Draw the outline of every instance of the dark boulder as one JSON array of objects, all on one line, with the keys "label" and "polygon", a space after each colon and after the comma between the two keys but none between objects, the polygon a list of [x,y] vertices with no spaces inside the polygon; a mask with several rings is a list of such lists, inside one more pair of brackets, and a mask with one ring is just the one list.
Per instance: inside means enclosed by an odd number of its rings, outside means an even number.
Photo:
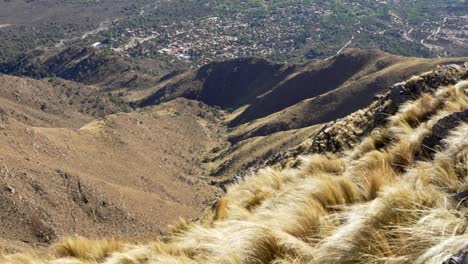
[{"label": "dark boulder", "polygon": [[442,144],[442,140],[447,137],[451,130],[455,128],[462,122],[468,122],[468,108],[463,111],[457,112],[443,118],[438,121],[433,127],[431,135],[425,137],[422,143],[422,152],[424,157],[431,157],[435,152],[436,148]]},{"label": "dark boulder", "polygon": [[447,260],[442,263],[445,264],[468,264],[468,251],[466,251],[456,256],[454,256]]}]

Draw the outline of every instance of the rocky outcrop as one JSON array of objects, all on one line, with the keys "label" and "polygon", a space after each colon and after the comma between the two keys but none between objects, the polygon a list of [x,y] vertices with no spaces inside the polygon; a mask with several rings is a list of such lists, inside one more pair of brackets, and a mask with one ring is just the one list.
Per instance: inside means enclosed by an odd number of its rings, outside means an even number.
[{"label": "rocky outcrop", "polygon": [[465,251],[456,256],[454,256],[449,259],[443,262],[445,263],[442,264],[464,264],[468,263],[468,251]]},{"label": "rocky outcrop", "polygon": [[439,120],[434,126],[432,130],[432,134],[426,137],[425,138],[422,143],[422,147],[423,155],[426,157],[433,155],[437,149],[437,147],[441,145],[443,139],[447,137],[451,130],[458,126],[462,122],[468,122],[468,108],[463,111],[457,112]]},{"label": "rocky outcrop", "polygon": [[416,76],[404,82],[394,84],[386,94],[376,96],[376,101],[367,108],[356,112],[341,120],[335,121],[325,126],[314,138],[308,153],[333,152],[339,152],[350,148],[363,136],[367,134],[375,128],[385,124],[388,116],[395,114],[399,107],[407,101],[416,99],[424,93],[433,93],[441,86],[453,85],[458,81],[468,78],[468,69],[457,65],[442,66],[435,70],[427,73],[420,76]]},{"label": "rocky outcrop", "polygon": [[[294,160],[301,155],[315,153],[331,152],[335,153],[350,149],[363,137],[368,134],[377,127],[384,125],[387,121],[387,117],[395,114],[399,106],[407,101],[415,99],[424,93],[434,93],[440,86],[453,85],[458,81],[468,79],[468,67],[464,67],[457,65],[447,65],[422,75],[413,77],[405,82],[398,83],[391,86],[390,90],[383,94],[375,96],[375,102],[366,108],[358,111],[344,118],[327,123],[318,133],[297,147],[283,153],[279,153],[268,159],[264,162],[264,166],[268,165],[281,164],[281,166],[289,166],[295,164]],[[427,153],[430,148],[440,144],[440,140],[446,136],[450,129],[457,126],[460,121],[467,122],[467,110],[453,114],[439,121],[434,128],[433,134],[426,139],[423,145],[427,145],[422,153]]]}]

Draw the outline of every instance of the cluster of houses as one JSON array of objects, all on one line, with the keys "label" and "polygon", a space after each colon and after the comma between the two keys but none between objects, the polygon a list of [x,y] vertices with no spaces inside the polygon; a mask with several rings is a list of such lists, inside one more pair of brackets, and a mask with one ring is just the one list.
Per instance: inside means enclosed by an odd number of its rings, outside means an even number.
[{"label": "cluster of houses", "polygon": [[128,29],[126,33],[129,42],[114,50],[123,52],[128,51],[135,47],[135,40],[145,49],[143,53],[147,54],[152,51],[155,56],[168,56],[174,59],[183,60],[198,66],[214,60],[235,58],[246,56],[253,56],[272,57],[279,54],[287,54],[296,50],[301,42],[307,41],[310,31],[310,26],[314,24],[318,17],[329,14],[327,10],[308,5],[308,6],[295,5],[279,7],[265,15],[260,13],[256,16],[252,14],[239,12],[221,16],[211,16],[200,18],[187,18],[150,28],[145,27],[134,29]]},{"label": "cluster of houses", "polygon": [[[118,47],[113,46],[114,51],[130,54],[137,52],[141,55],[172,61],[179,60],[197,66],[216,60],[229,59],[248,56],[259,56],[272,59],[279,59],[286,58],[295,53],[302,45],[322,37],[322,28],[324,19],[333,14],[331,6],[310,3],[310,1],[296,1],[292,5],[285,1],[271,6],[267,9],[254,12],[246,12],[242,10],[220,13],[205,17],[193,16],[182,17],[176,20],[171,20],[164,23],[152,23],[130,28],[119,31]],[[458,31],[448,31],[445,24],[438,25],[441,29],[435,30],[433,25],[422,27],[419,32],[400,17],[394,12],[389,12],[390,19],[386,28],[379,28],[371,25],[358,22],[351,25],[356,34],[367,32],[372,34],[383,35],[390,29],[400,30],[407,41],[414,41],[415,36],[426,35],[434,36],[436,31],[438,37],[445,33],[450,39],[460,42],[466,41],[466,37],[458,37]],[[357,10],[362,10],[364,3],[360,1],[350,1],[349,6]],[[374,0],[379,4],[397,3],[401,0]],[[102,41],[92,44],[97,47],[108,46],[109,42]],[[142,16],[151,16],[151,12],[144,12]],[[424,46],[430,39],[421,41]],[[424,32],[425,28],[429,28],[429,32]],[[461,25],[462,30],[467,30]],[[350,25],[342,25],[343,28]],[[447,19],[452,22],[452,18]]]}]

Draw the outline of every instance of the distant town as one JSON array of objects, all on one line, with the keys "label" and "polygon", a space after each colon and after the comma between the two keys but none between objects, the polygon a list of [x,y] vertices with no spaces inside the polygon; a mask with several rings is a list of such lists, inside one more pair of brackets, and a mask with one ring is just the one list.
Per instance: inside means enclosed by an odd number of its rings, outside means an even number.
[{"label": "distant town", "polygon": [[[182,19],[176,22],[161,25],[156,28],[126,28],[119,37],[128,40],[117,47],[112,47],[116,52],[129,53],[138,51],[141,55],[152,56],[158,55],[162,56],[166,55],[178,60],[183,60],[201,65],[214,60],[234,58],[253,55],[265,57],[270,57],[280,54],[287,54],[293,52],[303,43],[307,41],[310,35],[308,31],[319,16],[327,15],[331,11],[313,7],[305,8],[299,6],[290,6],[286,8],[279,8],[269,16],[260,16],[253,20],[241,12],[228,16],[210,16],[198,19]],[[93,46],[100,46],[105,44],[98,42]]]},{"label": "distant town", "polygon": [[[92,43],[96,47],[110,46],[114,51],[125,55],[157,58],[172,61],[181,61],[197,67],[212,61],[249,56],[259,56],[278,61],[285,61],[295,54],[306,54],[309,48],[310,58],[336,54],[348,47],[374,46],[383,45],[390,52],[398,53],[398,47],[404,44],[409,54],[425,51],[422,55],[450,56],[449,52],[436,43],[448,40],[462,47],[467,46],[467,26],[462,23],[468,16],[447,16],[440,20],[427,20],[415,27],[411,22],[394,12],[386,12],[387,20],[375,20],[375,24],[365,20],[368,14],[358,14],[366,8],[363,3],[351,1],[347,7],[328,6],[303,1],[288,5],[271,5],[267,11],[258,9],[254,12],[236,11],[228,14],[194,17],[189,16],[164,23],[151,23],[151,27],[143,23],[136,27],[126,27],[118,21],[113,22],[114,33],[110,38]],[[333,12],[338,8],[347,8],[356,14],[338,17]],[[151,19],[152,13],[141,8],[139,18],[143,20]],[[398,0],[389,1],[379,0],[372,5],[381,5],[398,4]],[[323,45],[314,49],[314,44],[319,42]],[[330,44],[324,46],[324,42]]]}]

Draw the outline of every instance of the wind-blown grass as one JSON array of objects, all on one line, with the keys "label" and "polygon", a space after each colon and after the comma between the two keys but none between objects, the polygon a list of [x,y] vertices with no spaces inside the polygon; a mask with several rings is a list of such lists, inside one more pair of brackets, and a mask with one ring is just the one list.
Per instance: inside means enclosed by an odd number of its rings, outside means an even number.
[{"label": "wind-blown grass", "polygon": [[444,117],[468,108],[468,82],[461,82],[455,85],[440,88],[433,94],[426,94],[401,106],[399,111],[388,119],[386,125],[372,132],[350,151],[340,155],[324,153],[301,157],[296,168],[280,169],[267,168],[235,185],[230,186],[227,192],[219,201],[213,213],[200,223],[192,223],[182,220],[172,226],[168,236],[161,241],[143,245],[125,244],[115,241],[104,240],[94,241],[81,238],[63,241],[54,246],[55,251],[41,261],[29,255],[5,256],[0,262],[13,264],[22,263],[32,264],[59,263],[87,264],[102,263],[108,264],[167,263],[441,263],[451,257],[468,249],[468,209],[463,201],[456,200],[451,195],[468,189],[468,124],[461,122],[443,141],[440,150],[430,159],[420,159],[421,145],[424,138],[430,135],[435,124]]}]

